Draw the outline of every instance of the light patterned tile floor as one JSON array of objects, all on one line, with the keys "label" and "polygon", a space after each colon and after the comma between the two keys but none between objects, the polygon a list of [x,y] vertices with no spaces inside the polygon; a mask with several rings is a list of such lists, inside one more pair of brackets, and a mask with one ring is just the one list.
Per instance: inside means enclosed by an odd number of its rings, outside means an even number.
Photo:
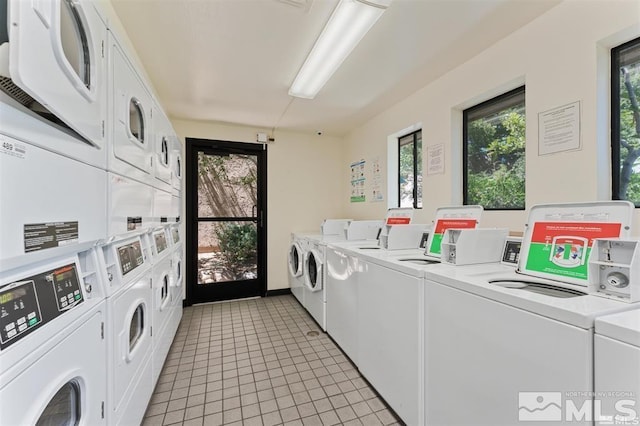
[{"label": "light patterned tile floor", "polygon": [[182,321],[164,366],[145,416],[144,425],[158,425],[181,424],[187,426],[234,425],[257,426],[289,425],[398,425],[399,421],[330,338],[320,328],[291,295],[279,296],[196,306],[185,308]]}]

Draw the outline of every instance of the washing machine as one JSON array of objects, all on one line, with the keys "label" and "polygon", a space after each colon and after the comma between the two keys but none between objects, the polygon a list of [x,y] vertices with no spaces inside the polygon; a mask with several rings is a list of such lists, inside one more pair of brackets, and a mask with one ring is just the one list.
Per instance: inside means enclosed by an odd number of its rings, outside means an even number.
[{"label": "washing machine", "polygon": [[157,188],[153,188],[153,196],[152,217],[151,226],[158,226],[167,224],[169,222],[175,221],[176,218],[175,213],[175,198],[170,191],[161,190]]},{"label": "washing machine", "polygon": [[173,313],[173,297],[176,293],[171,291],[172,276],[174,272],[173,267],[173,257],[170,226],[161,226],[145,234],[151,247],[152,259],[152,295],[151,330],[153,345],[153,354],[152,358],[153,368],[153,382],[157,381],[174,336],[169,332],[168,325]]},{"label": "washing machine", "polygon": [[607,202],[532,206],[525,229],[517,271],[513,273],[491,272],[474,266],[427,269],[425,276],[425,341],[428,348],[425,365],[425,403],[427,424],[469,425],[512,425],[522,421],[555,421],[559,424],[593,424],[594,358],[594,322],[598,317],[632,309],[632,304],[587,294],[587,268],[580,260],[561,265],[553,260],[560,249],[552,243],[557,236],[586,238],[589,242],[586,251],[573,250],[579,243],[566,242],[564,249],[579,256],[588,256],[593,239],[629,235],[634,205],[623,201]]},{"label": "washing machine", "polygon": [[182,317],[183,303],[185,296],[183,263],[183,247],[181,235],[181,222],[171,224],[170,229],[172,245],[172,260],[173,271],[170,289],[172,301],[172,315],[169,321],[168,331],[170,335],[175,335],[179,324]]},{"label": "washing machine", "polygon": [[153,163],[154,153],[154,135],[151,123],[153,104],[150,93],[129,61],[126,53],[114,34],[109,31],[108,38],[108,68],[110,80],[109,101],[110,108],[109,113],[110,133],[108,138],[107,161],[107,167],[109,171],[124,177],[152,186],[155,182]]},{"label": "washing machine", "polygon": [[0,424],[11,426],[34,424],[108,424],[104,414],[104,408],[107,400],[106,373],[107,354],[104,327],[106,315],[105,294],[94,243],[85,243],[66,248],[55,256],[0,272],[0,398]]},{"label": "washing machine", "polygon": [[308,245],[307,239],[297,237],[296,234],[292,234],[292,240],[289,248],[287,265],[288,263],[288,273],[289,285],[292,293],[299,303],[304,306],[304,263]]},{"label": "washing machine", "polygon": [[[4,26],[9,40],[0,40],[0,55],[8,66],[9,75],[2,76],[0,84],[6,93],[11,93],[16,103],[12,105],[18,110],[29,111],[29,115],[40,117],[51,124],[50,113],[63,122],[78,136],[74,144],[40,138],[37,143],[42,147],[73,156],[103,169],[107,160],[102,154],[105,149],[105,137],[107,73],[103,50],[107,35],[107,27],[91,1],[54,0],[42,2],[26,2],[19,0],[10,0],[4,3],[8,8],[4,21],[0,25]],[[18,138],[30,129],[24,129],[21,121],[3,120],[3,128],[10,136]]]},{"label": "washing machine", "polygon": [[[15,258],[24,259],[29,256],[46,251],[51,255],[68,245],[93,241],[107,237],[106,220],[106,172],[73,159],[59,155],[35,145],[0,134],[0,179],[3,183],[0,189],[0,235],[0,260]],[[48,134],[41,134],[40,139],[46,139]]]},{"label": "washing machine", "polygon": [[126,235],[113,239],[98,248],[99,261],[107,292],[107,320],[105,333],[107,337],[107,375],[108,397],[107,416],[109,424],[140,424],[144,415],[154,387],[152,361],[152,353],[153,345],[151,331],[153,322],[152,265],[151,249],[144,234],[140,233],[134,235]]},{"label": "washing machine", "polygon": [[600,402],[600,408],[595,419],[597,425],[612,424],[640,424],[640,307],[634,310],[597,318],[595,322],[594,353],[594,370],[595,400]]}]

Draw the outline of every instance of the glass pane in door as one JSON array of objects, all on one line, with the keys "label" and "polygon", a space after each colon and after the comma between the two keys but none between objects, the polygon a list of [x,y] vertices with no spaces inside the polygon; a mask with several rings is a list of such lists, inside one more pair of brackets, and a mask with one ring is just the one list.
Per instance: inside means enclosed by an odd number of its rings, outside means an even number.
[{"label": "glass pane in door", "polygon": [[213,217],[253,217],[257,214],[256,210],[257,200],[257,155],[236,154],[220,155],[210,155],[203,152],[198,152],[198,218]]},{"label": "glass pane in door", "polygon": [[198,227],[198,284],[212,284],[224,282],[257,279],[257,224],[253,221],[224,221],[222,222],[199,222]]}]

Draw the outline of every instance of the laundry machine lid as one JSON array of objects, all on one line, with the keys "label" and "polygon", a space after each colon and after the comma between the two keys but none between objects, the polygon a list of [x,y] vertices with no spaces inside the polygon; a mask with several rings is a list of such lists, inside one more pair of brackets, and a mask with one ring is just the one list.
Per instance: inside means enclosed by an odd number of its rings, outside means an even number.
[{"label": "laundry machine lid", "polygon": [[631,311],[619,313],[598,318],[595,322],[595,330],[597,334],[618,340],[634,346],[640,347],[640,308]]},{"label": "laundry machine lid", "polygon": [[518,266],[519,272],[531,276],[559,281],[586,287],[588,283],[588,260],[594,238],[611,238],[626,237],[630,235],[634,205],[627,201],[606,201],[602,202],[555,204],[550,204],[533,206],[530,210],[523,238]]},{"label": "laundry machine lid", "polygon": [[444,233],[446,229],[464,229],[475,228],[479,225],[481,217],[483,211],[483,207],[478,205],[470,205],[468,206],[459,206],[441,207],[436,210],[432,232],[430,232],[426,243],[425,255],[438,258],[440,257],[441,249],[441,244]]},{"label": "laundry machine lid", "polygon": [[312,291],[318,291],[322,289],[322,271],[323,263],[321,255],[318,250],[312,249],[307,254],[305,264],[305,283],[308,288]]}]

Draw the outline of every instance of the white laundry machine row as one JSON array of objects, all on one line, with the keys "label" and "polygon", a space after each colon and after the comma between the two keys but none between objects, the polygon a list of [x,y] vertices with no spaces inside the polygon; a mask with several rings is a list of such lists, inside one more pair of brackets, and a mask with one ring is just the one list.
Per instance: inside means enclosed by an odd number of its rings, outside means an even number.
[{"label": "white laundry machine row", "polygon": [[425,403],[427,424],[469,425],[473,424],[512,425],[522,421],[554,421],[558,424],[594,424],[594,322],[598,317],[634,308],[632,304],[588,294],[587,258],[595,238],[609,238],[629,235],[633,206],[626,202],[614,202],[563,204],[531,207],[525,230],[517,273],[497,272],[495,264],[460,266],[437,265],[425,271],[425,342],[427,346],[425,368]]},{"label": "white laundry machine row", "polygon": [[110,424],[140,424],[152,393],[154,384],[152,359],[153,349],[152,331],[153,319],[153,287],[152,251],[145,233],[135,233],[113,238],[99,248],[98,253],[107,293],[107,323],[105,329],[107,340],[107,380],[108,392],[107,417]]},{"label": "white laundry machine row", "polygon": [[66,247],[49,258],[0,272],[0,388],[0,424],[11,426],[34,424],[109,424],[105,410],[107,399],[107,373],[105,368],[107,356],[105,291],[94,242]]},{"label": "white laundry machine row", "polygon": [[595,322],[594,353],[594,384],[595,388],[594,397],[594,419],[597,425],[612,424],[640,424],[640,307],[635,310],[597,318]]}]

